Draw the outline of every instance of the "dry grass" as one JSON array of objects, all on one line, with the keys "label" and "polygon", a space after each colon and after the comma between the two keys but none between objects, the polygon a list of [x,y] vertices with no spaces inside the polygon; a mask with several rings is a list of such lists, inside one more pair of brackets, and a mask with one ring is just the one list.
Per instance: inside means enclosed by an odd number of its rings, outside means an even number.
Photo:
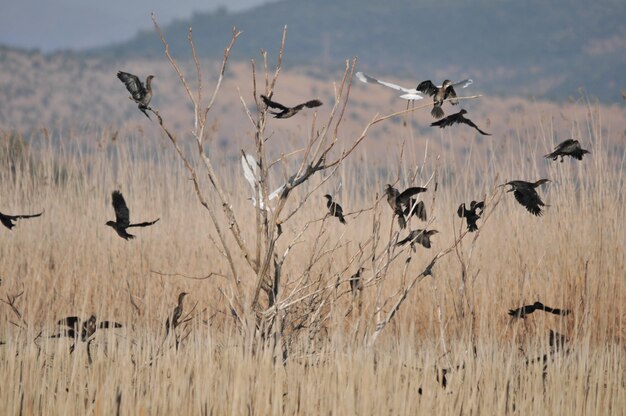
[{"label": "dry grass", "polygon": [[[518,127],[515,134],[492,138],[461,156],[453,150],[421,154],[407,141],[402,158],[391,150],[385,160],[359,149],[284,226],[285,234],[278,243],[279,253],[307,221],[314,221],[283,267],[283,293],[297,286],[297,281],[313,252],[322,253],[309,274],[319,288],[341,284],[326,301],[321,330],[293,337],[285,365],[272,348],[259,348],[258,339],[232,317],[228,299],[232,290],[228,266],[218,249],[210,220],[195,198],[188,175],[162,137],[136,137],[122,131],[113,142],[108,132],[88,130],[59,138],[35,137],[22,158],[4,156],[0,176],[2,212],[47,210],[42,218],[21,221],[13,231],[0,229],[0,297],[5,300],[19,293],[14,309],[4,302],[0,309],[0,371],[9,382],[0,391],[2,414],[113,414],[119,408],[123,414],[424,414],[621,414],[626,407],[625,346],[626,342],[626,211],[624,203],[624,150],[605,149],[607,138],[592,112],[573,123],[593,153],[585,161],[547,162],[541,156],[553,143],[554,132],[547,126]],[[382,278],[374,278],[372,261],[358,257],[359,243],[367,241],[379,216],[381,248],[389,241],[392,218],[385,201],[376,206],[384,185],[399,176],[401,188],[417,172],[414,184],[422,185],[437,171],[438,190],[432,180],[424,197],[436,236],[431,251],[420,247],[408,263],[405,249]],[[378,320],[388,313],[401,288],[422,271],[435,253],[451,245],[463,227],[455,213],[459,203],[502,192],[495,186],[511,179],[535,180],[545,176],[554,181],[539,191],[549,205],[544,216],[535,218],[505,194],[477,235],[468,235],[454,252],[438,261],[432,274],[418,283],[387,328],[371,347],[366,342]],[[255,212],[246,199],[252,194],[239,169],[238,154],[222,154],[212,148],[211,156],[229,194],[246,241],[254,241]],[[85,342],[68,355],[69,339],[52,339],[56,321],[64,316],[92,314],[124,323],[124,328],[96,333],[90,365]],[[121,188],[135,220],[162,219],[157,225],[136,231],[137,239],[128,243],[103,224],[113,217],[109,192]],[[182,289],[190,293],[185,305],[191,319],[180,332],[188,334],[177,352],[171,339],[163,343],[164,323]],[[524,321],[510,321],[506,310],[535,301],[574,310],[567,318],[536,313]],[[347,227],[324,217],[326,192],[333,193],[346,211],[376,208],[348,218]],[[568,352],[552,354],[546,366],[532,360],[548,352],[548,330],[566,335]],[[352,299],[347,280],[361,262],[366,266],[363,296]],[[257,276],[237,257],[243,291],[249,299]],[[295,191],[291,205],[321,181],[319,176]],[[270,190],[282,181],[279,166],[271,171]],[[438,144],[453,140],[454,128],[437,139]],[[445,390],[441,385],[441,370],[449,368]],[[396,141],[411,137],[410,124]],[[0,154],[7,155],[7,136]],[[287,150],[277,144],[272,153]]]}]

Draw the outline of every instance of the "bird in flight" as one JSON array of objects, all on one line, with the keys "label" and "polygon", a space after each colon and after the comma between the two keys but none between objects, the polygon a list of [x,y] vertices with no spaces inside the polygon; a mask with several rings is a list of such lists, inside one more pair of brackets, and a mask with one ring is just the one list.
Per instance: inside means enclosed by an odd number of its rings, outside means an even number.
[{"label": "bird in flight", "polygon": [[275,101],[273,101],[265,95],[261,95],[261,97],[266,106],[270,108],[280,110],[278,111],[269,111],[275,118],[289,118],[295,115],[305,107],[310,108],[320,107],[323,103],[317,99],[310,100],[306,102],[300,104],[293,107],[288,107]]},{"label": "bird in flight", "polygon": [[397,242],[396,246],[404,245],[409,242],[412,250],[415,251],[415,244],[417,243],[423,246],[428,249],[431,248],[431,242],[430,237],[439,232],[436,230],[427,230],[417,229],[410,232],[406,238]]},{"label": "bird in flight", "polygon": [[64,318],[58,321],[57,325],[64,327],[61,333],[51,336],[54,338],[68,337],[70,338],[79,339],[84,342],[91,338],[98,328],[102,329],[111,328],[121,328],[122,324],[112,321],[103,321],[97,322],[97,319],[95,315],[91,315],[89,319],[82,321],[78,316],[72,316]]},{"label": "bird in flight", "polygon": [[[457,213],[460,218],[466,218],[468,231],[473,232],[478,230],[477,223],[476,225],[477,220],[481,218],[482,213],[484,209],[484,201],[478,202],[472,200],[468,209],[464,202],[458,207]],[[480,213],[476,212],[480,209]]]},{"label": "bird in flight", "polygon": [[15,226],[14,221],[21,219],[33,218],[41,216],[44,212],[43,210],[41,213],[35,214],[10,215],[7,215],[0,212],[0,221],[4,226],[10,230]]},{"label": "bird in flight", "polygon": [[459,103],[454,87],[458,86],[464,88],[473,83],[472,79],[468,79],[454,83],[449,80],[445,80],[441,86],[434,85],[431,80],[422,81],[416,88],[419,91],[429,96],[432,96],[434,104],[431,114],[434,118],[439,119],[443,117],[444,113],[441,107],[445,99],[450,99],[451,104],[456,105]]},{"label": "bird in flight", "polygon": [[356,75],[357,79],[365,83],[372,83],[381,85],[404,93],[399,97],[408,100],[420,100],[424,98],[424,94],[416,89],[406,88],[393,83],[388,82],[376,79],[362,72],[358,72],[354,75]]},{"label": "bird in flight", "polygon": [[571,139],[567,139],[561,143],[556,146],[553,152],[543,156],[548,159],[556,160],[560,155],[560,162],[562,163],[565,156],[569,156],[576,159],[581,160],[583,159],[583,155],[591,152],[582,148],[578,140]]},{"label": "bird in flight", "polygon": [[343,209],[338,203],[334,202],[332,197],[329,193],[323,196],[327,199],[327,207],[330,215],[333,216],[337,217],[342,224],[346,224],[345,217],[344,219],[343,213]]},{"label": "bird in flight", "polygon": [[437,126],[442,128],[456,124],[465,124],[470,126],[474,128],[483,135],[492,135],[485,132],[479,128],[469,119],[464,116],[468,112],[464,109],[462,109],[457,113],[453,114],[432,123],[431,122],[431,126]]},{"label": "bird in flight", "polygon": [[[410,204],[415,205],[415,199],[411,198],[411,197],[427,190],[427,188],[417,187],[412,187],[408,188],[402,192],[388,184],[385,186],[385,192],[387,196],[387,200],[395,215],[398,215],[398,222],[401,229],[407,228],[406,227],[405,211],[408,215],[410,211],[406,211],[406,207]],[[421,218],[425,218],[425,210],[417,214],[423,214]],[[419,209],[416,205],[414,212]]]},{"label": "bird in flight", "polygon": [[129,209],[128,208],[121,192],[117,191],[112,191],[112,205],[115,211],[116,219],[115,221],[108,221],[106,224],[114,229],[118,235],[126,240],[134,238],[136,236],[127,233],[126,229],[132,227],[146,227],[155,224],[159,219],[152,221],[133,224],[130,223]]},{"label": "bird in flight", "polygon": [[502,186],[510,185],[512,187],[507,192],[514,191],[514,195],[517,201],[527,209],[531,213],[537,216],[541,216],[543,212],[541,208],[542,206],[546,206],[539,196],[535,188],[545,183],[550,182],[548,179],[541,179],[533,183],[519,180],[517,180],[508,182]]},{"label": "bird in flight", "polygon": [[125,85],[131,96],[130,98],[138,104],[138,108],[150,119],[151,119],[146,110],[151,109],[149,106],[152,96],[151,80],[155,77],[152,75],[148,75],[146,79],[145,86],[136,75],[121,71],[118,71],[117,76]]},{"label": "bird in flight", "polygon": [[543,304],[540,302],[535,302],[534,304],[526,305],[521,307],[517,309],[512,309],[508,311],[509,315],[515,318],[524,318],[528,315],[536,311],[536,310],[540,310],[557,315],[565,316],[571,313],[571,310],[565,309],[552,308]]}]

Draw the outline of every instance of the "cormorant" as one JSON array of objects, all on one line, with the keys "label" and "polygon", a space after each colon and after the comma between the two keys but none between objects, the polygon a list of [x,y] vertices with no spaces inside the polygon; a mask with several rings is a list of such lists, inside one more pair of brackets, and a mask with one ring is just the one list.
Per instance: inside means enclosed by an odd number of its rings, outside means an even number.
[{"label": "cormorant", "polygon": [[510,185],[512,187],[507,192],[514,191],[514,195],[517,201],[522,205],[530,212],[534,215],[541,216],[542,212],[541,206],[546,206],[540,198],[535,189],[536,187],[551,181],[547,179],[541,179],[533,183],[519,180],[517,180],[508,182],[502,186]]},{"label": "cormorant", "polygon": [[333,216],[337,217],[342,224],[346,224],[345,218],[344,218],[343,214],[343,210],[341,206],[337,203],[333,201],[332,196],[328,194],[327,194],[323,196],[327,199],[327,207],[330,215]]},{"label": "cormorant", "polygon": [[401,229],[406,228],[405,211],[405,207],[415,199],[410,198],[419,193],[427,191],[427,188],[417,187],[410,187],[401,193],[395,188],[394,188],[388,183],[385,188],[385,192],[387,196],[387,200],[395,215],[398,215],[398,222]]},{"label": "cormorant", "polygon": [[322,105],[323,104],[319,99],[310,100],[306,102],[293,107],[287,107],[277,102],[273,101],[265,95],[261,95],[261,97],[266,106],[272,108],[279,110],[280,111],[269,111],[275,118],[290,118],[296,114],[305,107],[310,108],[314,108]]},{"label": "cormorant", "polygon": [[151,82],[154,77],[153,75],[148,75],[146,79],[145,86],[141,82],[137,76],[132,74],[121,71],[118,71],[117,76],[125,85],[131,95],[131,99],[135,101],[138,105],[138,107],[150,120],[150,116],[145,110],[150,109],[149,104],[152,97],[152,93]]},{"label": "cormorant", "polygon": [[[458,216],[461,218],[465,217],[467,222],[468,231],[473,232],[479,230],[476,223],[478,219],[480,219],[484,209],[484,201],[479,202],[471,201],[469,210],[463,202],[459,207],[457,211]],[[480,209],[480,213],[476,212]]]},{"label": "cormorant", "polygon": [[159,218],[153,221],[133,224],[130,223],[129,214],[129,210],[121,192],[117,191],[112,191],[112,204],[115,211],[116,221],[109,221],[105,223],[114,229],[118,235],[126,240],[134,238],[136,236],[127,233],[126,229],[132,227],[144,227],[152,225],[157,222]]},{"label": "cormorant", "polygon": [[42,212],[37,214],[9,215],[4,214],[0,212],[0,221],[4,226],[10,230],[16,225],[12,222],[21,219],[33,218],[41,216],[44,212],[43,210]]},{"label": "cormorant", "polygon": [[435,118],[440,119],[445,115],[441,107],[445,99],[450,99],[451,104],[455,105],[459,103],[454,87],[460,85],[464,88],[474,82],[468,79],[455,83],[449,80],[445,80],[441,86],[435,86],[431,80],[422,81],[416,88],[419,91],[433,97],[434,106],[430,114]]},{"label": "cormorant", "polygon": [[450,115],[435,122],[431,123],[431,126],[437,126],[441,128],[461,123],[466,124],[474,128],[483,135],[492,135],[483,131],[479,128],[469,119],[463,116],[468,113],[465,109],[461,109],[461,111],[457,113]]},{"label": "cormorant", "polygon": [[552,308],[545,305],[540,302],[535,302],[534,304],[528,305],[523,306],[517,309],[513,309],[509,310],[508,314],[513,317],[518,318],[524,318],[528,315],[532,313],[536,310],[540,310],[557,315],[565,316],[571,313],[571,310],[565,309]]},{"label": "cormorant", "polygon": [[567,139],[555,147],[554,151],[544,156],[545,158],[555,160],[560,156],[560,162],[562,163],[565,156],[569,156],[576,159],[581,160],[583,159],[583,155],[591,152],[582,148],[578,140]]},{"label": "cormorant", "polygon": [[363,284],[361,280],[361,274],[364,270],[364,268],[360,267],[356,273],[350,277],[349,281],[351,290],[353,297],[356,295],[357,290],[362,290],[363,288]]},{"label": "cormorant", "polygon": [[418,229],[410,232],[406,238],[396,243],[396,246],[405,245],[406,243],[410,243],[412,250],[415,251],[414,243],[418,243],[427,248],[431,248],[431,244],[430,237],[439,232],[436,230],[426,230]]},{"label": "cormorant", "polygon": [[182,315],[183,311],[183,303],[184,297],[189,294],[186,292],[181,292],[178,297],[178,301],[177,305],[174,309],[172,315],[167,319],[165,324],[166,332],[166,338],[169,333],[170,329],[175,330],[180,323],[179,321]]},{"label": "cormorant", "polygon": [[64,318],[58,321],[56,325],[67,327],[62,331],[65,331],[51,337],[54,338],[68,337],[70,338],[79,339],[84,342],[88,340],[95,333],[98,328],[102,329],[111,328],[121,328],[122,324],[112,321],[101,321],[98,323],[95,315],[91,315],[88,319],[81,322],[80,318],[76,316],[72,316]]}]

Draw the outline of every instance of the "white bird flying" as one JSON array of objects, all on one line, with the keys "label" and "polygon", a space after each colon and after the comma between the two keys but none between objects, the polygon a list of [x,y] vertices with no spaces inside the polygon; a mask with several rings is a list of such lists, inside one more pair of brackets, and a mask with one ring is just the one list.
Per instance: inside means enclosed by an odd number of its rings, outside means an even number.
[{"label": "white bird flying", "polygon": [[[256,208],[258,200],[259,202],[260,209],[266,210],[262,195],[261,187],[259,181],[260,176],[259,173],[259,166],[256,160],[252,155],[242,152],[242,166],[245,178],[250,185],[253,191],[256,191],[258,183],[258,191],[257,196],[248,198]],[[268,196],[268,202],[276,198],[282,193],[286,186],[284,184],[272,192]]]},{"label": "white bird flying", "polygon": [[[388,82],[376,79],[362,72],[356,72],[356,78],[365,83],[372,83],[379,84],[392,89],[405,93],[399,97],[407,100],[419,100],[424,98],[426,94],[420,91],[415,88],[411,89],[407,88]],[[454,83],[450,86],[454,87],[465,88],[473,83],[473,80],[469,79],[467,79]],[[437,88],[441,88],[441,86],[437,86]]]}]

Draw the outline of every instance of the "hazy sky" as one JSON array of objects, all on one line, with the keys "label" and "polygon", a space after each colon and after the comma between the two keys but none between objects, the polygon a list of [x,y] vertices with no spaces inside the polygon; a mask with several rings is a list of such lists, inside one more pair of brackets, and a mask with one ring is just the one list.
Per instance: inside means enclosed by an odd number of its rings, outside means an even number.
[{"label": "hazy sky", "polygon": [[51,0],[0,0],[0,44],[30,48],[36,48],[46,51],[61,49],[77,49],[103,45],[116,41],[124,40],[134,35],[140,28],[151,28],[150,12],[154,10],[160,23],[165,24],[176,18],[186,18],[196,11],[212,11],[221,6],[225,6],[230,10],[240,10],[268,2],[269,0]]}]

